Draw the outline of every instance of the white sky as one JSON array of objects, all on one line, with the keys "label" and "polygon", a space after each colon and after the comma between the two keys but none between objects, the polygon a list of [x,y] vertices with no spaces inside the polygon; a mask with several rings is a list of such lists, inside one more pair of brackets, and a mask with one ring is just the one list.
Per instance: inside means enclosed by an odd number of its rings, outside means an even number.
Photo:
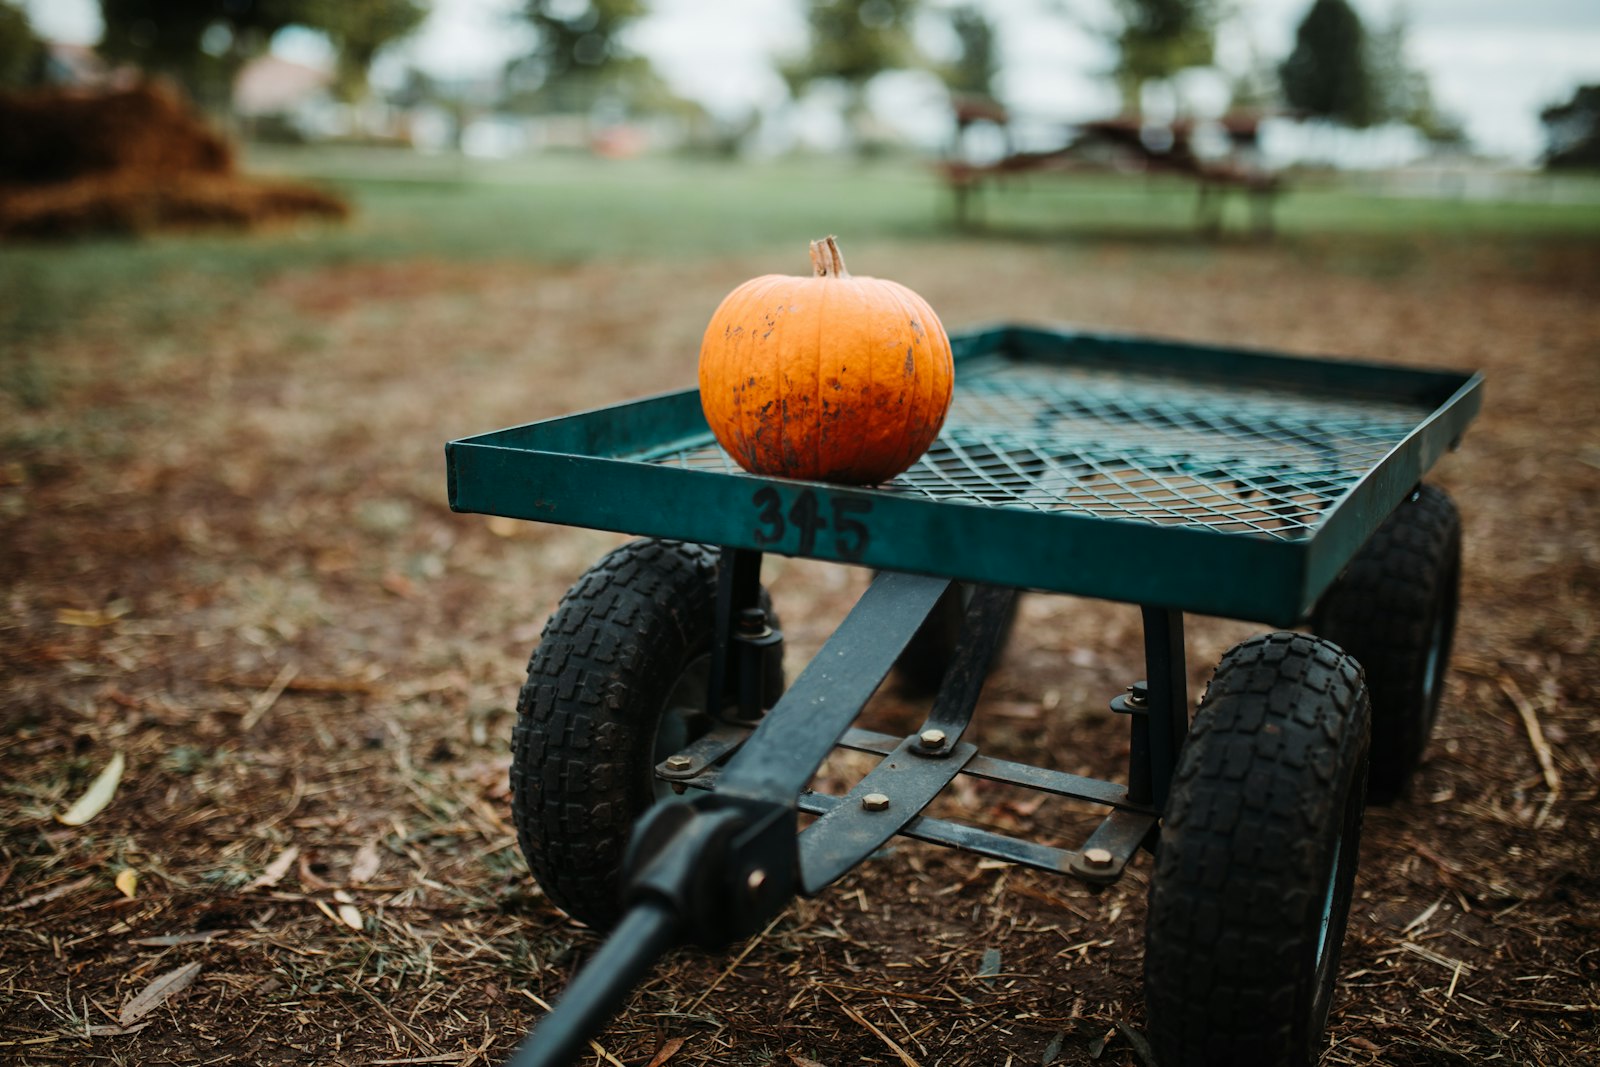
[{"label": "white sky", "polygon": [[[1484,151],[1530,162],[1543,148],[1539,108],[1567,99],[1577,84],[1600,81],[1600,0],[1351,0],[1371,27],[1386,24],[1398,7],[1409,13],[1411,60],[1428,74],[1439,106],[1463,118],[1476,145]],[[677,90],[726,115],[780,102],[785,93],[772,67],[772,58],[804,38],[796,0],[651,0],[651,14],[636,26],[629,43],[652,60]],[[986,6],[999,27],[1003,73],[999,91],[1013,108],[1049,117],[1084,118],[1112,110],[1116,102],[1100,72],[1108,60],[1098,43],[1059,15],[1049,14],[1050,0],[988,0]],[[518,0],[433,0],[433,13],[419,35],[389,60],[413,62],[434,75],[463,76],[491,70],[527,47],[528,33],[513,19]],[[1244,18],[1219,44],[1224,58],[1254,51],[1275,60],[1286,54],[1310,0],[1236,0]],[[100,33],[96,0],[27,0],[30,13],[40,31],[60,39],[92,43]],[[929,98],[927,83],[912,79],[884,90],[906,112]],[[1096,0],[1073,0],[1071,8],[1091,13],[1101,6]]]}]

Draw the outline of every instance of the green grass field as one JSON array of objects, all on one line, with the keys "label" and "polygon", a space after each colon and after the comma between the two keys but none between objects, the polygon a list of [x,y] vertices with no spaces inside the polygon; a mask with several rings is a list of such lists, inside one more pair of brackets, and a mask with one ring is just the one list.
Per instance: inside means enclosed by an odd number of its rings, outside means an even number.
[{"label": "green grass field", "polygon": [[[956,228],[951,198],[931,167],[912,161],[860,163],[822,158],[739,165],[668,157],[617,161],[558,154],[494,164],[397,150],[259,149],[247,158],[253,171],[302,177],[342,190],[356,207],[353,219],[344,225],[309,225],[252,235],[194,234],[62,244],[18,244],[0,252],[0,389],[32,407],[49,394],[49,372],[29,356],[30,345],[45,337],[112,331],[122,338],[159,336],[177,322],[213,315],[247,296],[263,280],[291,270],[364,262],[423,259],[571,264],[596,261],[699,260],[771,248],[773,271],[801,270],[803,241],[825,233],[839,233],[852,245],[883,238],[915,244],[974,242],[1048,246],[1069,257],[1102,248],[1177,249],[1204,256],[1215,247],[1251,240],[1241,198],[1228,198],[1221,237],[1205,238],[1195,228],[1195,189],[1182,181],[1040,175],[982,192],[975,229]],[[1385,277],[1412,267],[1415,244],[1493,243],[1514,260],[1529,246],[1600,239],[1600,180],[1529,177],[1513,182],[1518,199],[1431,199],[1373,193],[1371,179],[1293,181],[1277,206],[1277,243],[1350,272]]]}]

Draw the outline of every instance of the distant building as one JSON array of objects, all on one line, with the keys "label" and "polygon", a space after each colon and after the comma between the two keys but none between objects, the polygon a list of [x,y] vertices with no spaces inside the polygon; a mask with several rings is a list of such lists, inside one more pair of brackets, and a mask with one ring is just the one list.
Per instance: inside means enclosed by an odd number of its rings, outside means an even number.
[{"label": "distant building", "polygon": [[73,88],[99,88],[126,84],[136,75],[129,69],[112,69],[91,46],[47,41],[43,81],[50,85]]},{"label": "distant building", "polygon": [[343,133],[349,123],[331,94],[333,75],[329,71],[284,59],[269,53],[250,60],[242,67],[235,80],[233,94],[234,111],[255,134],[267,133],[312,139]]}]

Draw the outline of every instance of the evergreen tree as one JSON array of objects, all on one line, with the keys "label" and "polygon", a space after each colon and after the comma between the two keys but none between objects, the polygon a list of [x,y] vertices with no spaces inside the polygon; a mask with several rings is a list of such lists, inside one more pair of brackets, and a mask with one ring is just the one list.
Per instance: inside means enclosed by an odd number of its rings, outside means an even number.
[{"label": "evergreen tree", "polygon": [[1547,147],[1544,162],[1547,168],[1600,168],[1600,83],[1578,87],[1569,101],[1546,108],[1539,115],[1546,129]]},{"label": "evergreen tree", "polygon": [[1345,0],[1316,0],[1297,29],[1295,46],[1278,71],[1287,104],[1309,116],[1353,127],[1367,127],[1379,116],[1367,60],[1366,32],[1358,15]]}]

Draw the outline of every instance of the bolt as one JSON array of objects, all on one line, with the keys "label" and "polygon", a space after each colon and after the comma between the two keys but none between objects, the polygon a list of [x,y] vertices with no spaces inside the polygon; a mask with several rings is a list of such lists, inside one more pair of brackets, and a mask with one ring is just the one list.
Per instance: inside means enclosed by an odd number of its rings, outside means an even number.
[{"label": "bolt", "polygon": [[771,632],[765,611],[759,607],[742,609],[736,621],[736,631],[741,636],[755,638],[763,638],[769,636]]},{"label": "bolt", "polygon": [[944,730],[932,728],[922,732],[919,737],[920,746],[925,750],[935,751],[943,747],[947,736]]},{"label": "bolt", "polygon": [[766,872],[758,868],[749,872],[746,879],[747,888],[752,892],[758,892],[764,884],[767,878]]},{"label": "bolt", "polygon": [[679,754],[670,756],[666,759],[664,764],[666,769],[673,772],[681,772],[689,770],[695,763],[691,757]]},{"label": "bolt", "polygon": [[1110,868],[1113,862],[1113,855],[1109,850],[1102,848],[1089,848],[1082,853],[1082,859],[1085,866],[1097,870],[1104,870]]},{"label": "bolt", "polygon": [[1148,704],[1148,687],[1146,682],[1141,681],[1129,686],[1127,690],[1129,694],[1126,701],[1129,707],[1143,708]]},{"label": "bolt", "polygon": [[889,796],[879,793],[865,794],[861,799],[862,806],[865,810],[874,812],[886,810],[890,804]]}]

